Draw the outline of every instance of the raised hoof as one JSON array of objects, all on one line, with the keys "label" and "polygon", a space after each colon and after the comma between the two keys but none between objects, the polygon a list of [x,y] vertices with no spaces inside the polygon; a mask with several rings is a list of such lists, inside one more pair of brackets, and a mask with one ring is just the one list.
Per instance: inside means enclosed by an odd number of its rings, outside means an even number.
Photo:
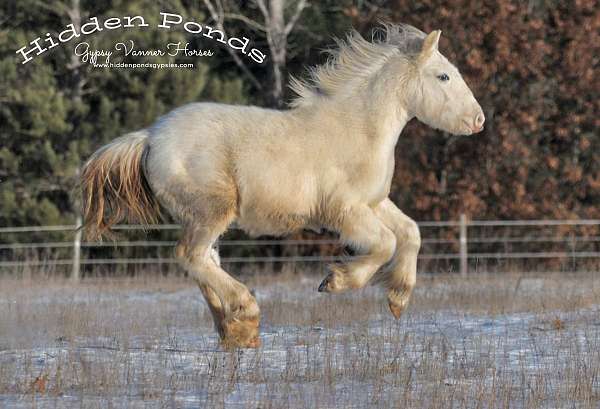
[{"label": "raised hoof", "polygon": [[399,319],[406,308],[408,306],[411,292],[411,289],[407,290],[401,290],[403,291],[391,290],[388,294],[388,302],[389,308],[393,316],[397,319]]},{"label": "raised hoof", "polygon": [[391,312],[395,319],[399,319],[400,318],[405,307],[403,305],[399,305],[391,302],[389,302],[389,308]]},{"label": "raised hoof", "polygon": [[329,268],[331,272],[328,274],[318,287],[318,291],[321,292],[335,293],[343,291],[348,289],[346,278],[347,274],[343,266],[339,265],[330,265]]},{"label": "raised hoof", "polygon": [[232,319],[227,321],[222,324],[222,332],[221,343],[226,349],[245,348],[257,348],[261,346],[261,342],[259,336],[259,317],[252,317],[254,318],[238,319]]},{"label": "raised hoof", "polygon": [[337,292],[342,291],[338,282],[341,281],[335,277],[334,273],[330,273],[321,283],[318,288],[318,291],[321,292],[333,293]]},{"label": "raised hoof", "polygon": [[329,292],[328,288],[329,284],[329,279],[328,281],[329,276],[327,276],[321,283],[318,288],[318,292]]}]

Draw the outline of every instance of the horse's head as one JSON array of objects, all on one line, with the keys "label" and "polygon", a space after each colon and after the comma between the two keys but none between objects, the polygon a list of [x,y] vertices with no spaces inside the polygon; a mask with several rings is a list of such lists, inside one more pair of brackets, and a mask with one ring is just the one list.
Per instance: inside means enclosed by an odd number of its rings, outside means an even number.
[{"label": "horse's head", "polygon": [[421,50],[414,60],[413,81],[413,95],[407,100],[408,108],[420,121],[428,125],[454,134],[467,135],[479,132],[483,129],[485,117],[481,107],[478,103],[456,67],[447,60],[438,50],[438,42],[442,31],[436,30],[426,36]]}]

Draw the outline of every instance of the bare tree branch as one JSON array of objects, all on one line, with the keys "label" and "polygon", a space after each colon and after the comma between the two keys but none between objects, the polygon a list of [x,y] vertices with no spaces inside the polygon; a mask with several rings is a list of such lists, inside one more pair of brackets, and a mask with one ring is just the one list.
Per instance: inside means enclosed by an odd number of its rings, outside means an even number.
[{"label": "bare tree branch", "polygon": [[217,4],[219,19],[220,22],[224,21],[224,17],[223,19],[224,14],[224,10],[222,2],[222,0],[216,0]]},{"label": "bare tree branch", "polygon": [[265,19],[265,21],[269,21],[270,19],[270,14],[264,1],[265,0],[255,0],[255,2],[259,8]]},{"label": "bare tree branch", "polygon": [[286,36],[290,34],[298,20],[302,12],[307,6],[307,1],[305,0],[299,0],[296,6],[296,9],[294,13],[286,25],[284,31]]},{"label": "bare tree branch", "polygon": [[62,12],[63,13],[67,13],[69,9],[67,5],[66,4],[61,2],[54,4],[50,4],[49,5],[47,1],[38,0],[40,1],[35,1],[33,4],[48,11],[53,13],[54,14],[60,16]]},{"label": "bare tree branch", "polygon": [[243,15],[235,13],[224,13],[222,17],[234,20],[239,20],[260,31],[265,32],[267,31],[267,28],[263,25],[254,20],[251,19]]},{"label": "bare tree branch", "polygon": [[326,37],[320,34],[318,34],[314,32],[304,25],[300,24],[299,24],[295,26],[296,30],[301,31],[308,37],[309,37],[319,42],[325,41]]},{"label": "bare tree branch", "polygon": [[208,9],[210,13],[213,20],[218,24],[222,19],[212,3],[211,0],[203,0],[203,1],[205,5]]},{"label": "bare tree branch", "polygon": [[[309,6],[309,0],[252,0],[262,15],[264,21],[258,21],[242,12],[234,1],[218,0],[203,0],[218,28],[223,31],[223,24],[226,19],[237,20],[241,21],[253,29],[264,33],[266,38],[270,53],[270,65],[271,77],[268,84],[263,87],[259,85],[257,80],[249,71],[245,64],[232,48],[227,49],[236,63],[260,90],[268,89],[268,96],[274,106],[281,106],[283,102],[288,46],[288,36],[296,27],[305,8]],[[294,8],[290,17],[286,20],[286,5]]]},{"label": "bare tree branch", "polygon": [[[257,89],[262,90],[263,86],[239,56],[234,49],[229,47],[225,47],[228,52],[236,64],[242,71],[250,80]],[[202,0],[208,9],[214,22],[218,29],[224,33],[225,37],[227,37],[227,35],[223,25],[224,14],[222,5],[220,0],[217,0],[217,7],[220,9],[217,11],[211,1],[212,0]]]}]

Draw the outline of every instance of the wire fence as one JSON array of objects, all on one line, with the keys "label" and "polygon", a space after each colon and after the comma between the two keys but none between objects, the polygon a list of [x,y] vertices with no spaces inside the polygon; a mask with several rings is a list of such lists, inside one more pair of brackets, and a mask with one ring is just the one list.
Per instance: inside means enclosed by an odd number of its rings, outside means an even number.
[{"label": "wire fence", "polygon": [[[422,236],[422,249],[419,256],[421,268],[432,272],[453,270],[465,275],[471,272],[485,271],[511,264],[511,269],[527,269],[534,265],[561,270],[597,269],[600,264],[600,220],[468,220],[464,215],[457,221],[428,221],[419,223]],[[82,241],[82,230],[77,228],[80,223],[79,219],[76,225],[0,227],[0,270],[39,267],[50,265],[70,268],[73,277],[79,278],[83,266],[154,265],[176,264],[177,260],[163,250],[171,251],[177,240],[166,240],[161,236],[156,239],[129,239],[112,242],[92,242]],[[222,239],[218,243],[223,263],[243,264],[260,263],[321,263],[352,259],[361,256],[334,254],[342,248],[339,240],[332,238],[244,239]],[[177,232],[180,227],[174,223],[148,226],[120,225],[115,228],[126,233],[140,231]],[[68,238],[58,241],[45,238],[56,232]],[[27,240],[33,235],[38,238],[37,242]],[[279,249],[278,251],[261,251],[266,248]]]}]

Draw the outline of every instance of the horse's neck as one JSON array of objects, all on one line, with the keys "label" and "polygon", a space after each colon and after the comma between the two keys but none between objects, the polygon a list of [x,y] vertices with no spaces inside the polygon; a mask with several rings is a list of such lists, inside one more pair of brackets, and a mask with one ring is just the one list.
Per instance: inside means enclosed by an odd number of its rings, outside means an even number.
[{"label": "horse's neck", "polygon": [[377,133],[377,137],[381,139],[381,142],[393,150],[401,132],[410,119],[410,115],[407,109],[402,104],[398,90],[393,89],[395,82],[387,82],[382,77],[378,77],[371,85],[361,91],[363,99],[369,108],[373,127]]},{"label": "horse's neck", "polygon": [[407,123],[410,119],[410,116],[405,108],[401,106],[397,96],[392,90],[379,88],[375,87],[358,91],[344,106],[346,111],[344,116],[351,117],[361,125],[356,128],[365,133],[368,145],[367,149],[380,152],[388,155],[392,155],[400,134]]},{"label": "horse's neck", "polygon": [[405,109],[390,101],[390,104],[385,107],[382,106],[381,108],[371,112],[371,124],[374,133],[376,144],[380,145],[383,150],[392,154],[397,143],[400,134],[410,118]]},{"label": "horse's neck", "polygon": [[[400,133],[410,118],[405,109],[399,105],[399,101],[392,97],[393,92],[388,92],[380,96],[352,95],[344,101],[334,104],[334,110],[324,109],[317,115],[323,115],[320,122],[333,125],[336,132],[329,133],[327,138],[336,149],[333,161],[337,161],[336,166],[338,171],[342,169],[346,172],[346,180],[361,196],[368,203],[376,203],[389,195],[394,169],[394,151]],[[336,117],[333,123],[324,119],[327,114]]]},{"label": "horse's neck", "polygon": [[[386,152],[392,155],[399,136],[402,130],[411,117],[405,108],[401,106],[397,96],[393,91],[382,87],[371,87],[371,88],[352,91],[344,95],[338,95],[329,100],[321,101],[317,104],[295,110],[301,119],[302,123],[310,122],[317,124],[321,134],[326,134],[328,142],[335,144],[346,144],[354,142],[364,154],[368,151],[382,153]],[[331,133],[327,128],[332,126]]]}]

